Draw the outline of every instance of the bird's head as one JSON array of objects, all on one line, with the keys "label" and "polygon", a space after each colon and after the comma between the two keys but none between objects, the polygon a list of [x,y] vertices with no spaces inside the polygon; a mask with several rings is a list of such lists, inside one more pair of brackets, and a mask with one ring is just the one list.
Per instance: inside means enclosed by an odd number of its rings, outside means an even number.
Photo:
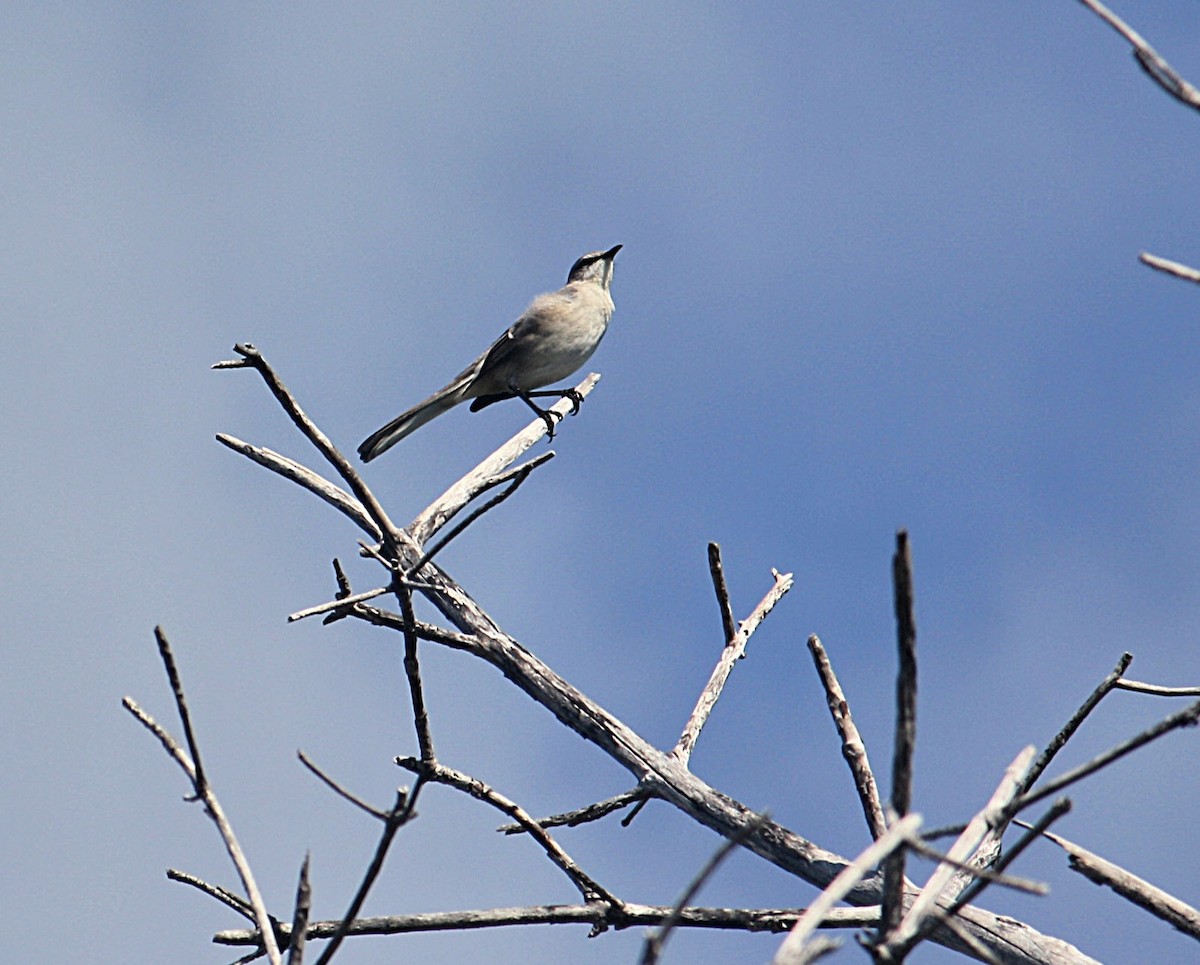
[{"label": "bird's head", "polygon": [[585,281],[595,282],[607,290],[610,286],[613,272],[613,262],[622,245],[619,244],[606,251],[591,252],[580,257],[571,268],[567,283]]}]

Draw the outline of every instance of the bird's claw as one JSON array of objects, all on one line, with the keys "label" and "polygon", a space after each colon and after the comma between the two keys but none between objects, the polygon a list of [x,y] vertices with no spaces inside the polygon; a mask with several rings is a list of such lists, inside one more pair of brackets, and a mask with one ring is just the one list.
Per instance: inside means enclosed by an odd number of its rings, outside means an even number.
[{"label": "bird's claw", "polygon": [[582,394],[572,387],[563,391],[563,397],[570,399],[572,408],[570,414],[573,416],[579,413],[581,404],[583,400]]},{"label": "bird's claw", "polygon": [[563,415],[553,410],[541,410],[540,414],[547,426],[548,440],[552,441],[554,437],[557,421],[562,419]]}]

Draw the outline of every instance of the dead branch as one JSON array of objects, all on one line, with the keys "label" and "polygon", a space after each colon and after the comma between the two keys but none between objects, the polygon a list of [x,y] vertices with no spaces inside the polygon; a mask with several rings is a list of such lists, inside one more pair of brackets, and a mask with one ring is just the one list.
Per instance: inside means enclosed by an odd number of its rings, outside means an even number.
[{"label": "dead branch", "polygon": [[307,931],[307,924],[311,906],[311,889],[309,879],[310,855],[306,854],[301,870],[296,895],[294,912],[288,945],[288,965],[302,965],[306,943]]},{"label": "dead branch", "polygon": [[1200,110],[1200,92],[1180,75],[1135,31],[1120,18],[1097,0],[1079,0],[1107,23],[1132,46],[1135,59],[1147,75],[1159,86],[1174,98],[1187,106]]},{"label": "dead branch", "polygon": [[1194,283],[1200,283],[1200,271],[1194,268],[1181,263],[1163,258],[1143,251],[1138,257],[1141,262],[1154,269]]},{"label": "dead branch", "polygon": [[1118,894],[1193,938],[1200,939],[1200,911],[1117,865],[1055,834],[1043,832],[1044,837],[1058,845],[1068,854],[1070,867],[1095,883],[1110,888]]},{"label": "dead branch", "polygon": [[[899,660],[896,696],[896,717],[892,769],[892,785],[889,821],[907,814],[911,805],[913,766],[915,748],[917,672],[916,665],[916,636],[911,555],[907,531],[899,530],[896,537],[897,548],[892,561],[893,586]],[[885,863],[880,937],[893,934],[901,919],[905,881],[905,848],[899,847],[889,852]]]},{"label": "dead branch", "polygon": [[[352,922],[347,930],[347,936],[384,935],[531,925],[562,924],[586,924],[597,930],[660,926],[674,909],[669,906],[626,903],[618,916],[604,903],[538,906],[440,912],[361,918]],[[788,931],[805,909],[745,909],[689,907],[680,912],[677,927],[776,933]],[[831,909],[819,926],[823,928],[860,928],[874,924],[878,918],[878,907]],[[214,943],[230,946],[254,945],[258,939],[256,931],[239,929],[219,932],[214,935]],[[330,920],[308,923],[308,939],[313,940],[330,938],[342,922]],[[282,934],[287,935],[288,927],[282,925]]]},{"label": "dead branch", "polygon": [[886,833],[887,828],[877,786],[864,743],[851,715],[848,703],[822,644],[816,634],[808,638],[808,646],[825,692],[827,704],[841,740],[842,754],[850,769],[872,838],[877,840]]},{"label": "dead branch", "polygon": [[202,801],[207,815],[212,819],[241,880],[259,932],[259,939],[271,965],[281,965],[281,957],[274,931],[274,926],[245,855],[212,787],[199,764],[199,753],[181,681],[167,637],[161,627],[155,627],[155,634],[161,658],[165,666],[191,753],[183,749],[180,744],[130,697],[123,698],[124,707],[154,735],[187,776],[194,789],[194,800]]},{"label": "dead branch", "polygon": [[1170,687],[1150,684],[1122,678],[1115,683],[1114,688],[1140,693],[1158,696],[1172,697],[1189,696],[1200,696],[1200,687]]}]

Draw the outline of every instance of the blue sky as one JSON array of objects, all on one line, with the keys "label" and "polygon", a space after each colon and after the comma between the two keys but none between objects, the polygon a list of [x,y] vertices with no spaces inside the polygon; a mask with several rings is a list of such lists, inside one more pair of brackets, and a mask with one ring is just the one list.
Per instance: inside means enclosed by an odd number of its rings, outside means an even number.
[{"label": "blue sky", "polygon": [[[213,442],[222,431],[308,461],[311,455],[251,373],[210,371],[236,341],[254,341],[343,451],[453,375],[586,251],[619,243],[613,326],[592,363],[605,379],[553,445],[559,457],[443,555],[442,564],[517,638],[649,739],[672,744],[721,646],[704,546],[721,542],[739,619],[767,592],[771,567],[796,573],[796,586],[752,641],[692,759],[701,777],[827,847],[851,855],[868,841],[803,642],[817,632],[830,650],[882,778],[887,772],[894,659],[888,560],[898,526],[912,531],[922,669],[916,806],[932,825],[961,820],[980,806],[1021,746],[1044,743],[1126,649],[1136,654],[1131,677],[1180,686],[1200,681],[1198,290],[1137,264],[1139,250],[1196,264],[1194,178],[1200,121],[1144,79],[1121,40],[1076,2],[1035,4],[447,5],[17,5],[0,40],[5,185],[0,286],[7,335],[0,386],[8,460],[4,552],[3,801],[11,961],[223,962],[209,935],[237,923],[211,901],[163,879],[168,865],[232,885],[218,842],[162,753],[118,707],[126,693],[175,726],[151,631],[160,622],[174,641],[211,773],[276,912],[288,908],[301,856],[312,849],[317,916],[338,914],[368,859],[377,831],[318,786],[293,759],[301,746],[361,794],[383,805],[405,778],[388,762],[415,749],[395,637],[354,623],[286,625],[286,614],[330,597],[334,555],[363,589],[378,581],[341,518]],[[445,762],[487,780],[540,815],[625,790],[626,776],[482,665],[432,648],[424,661],[436,743]],[[373,914],[574,900],[570,888],[529,845],[494,835],[495,815],[436,788],[399,841],[366,910]],[[1059,832],[1195,903],[1196,734],[1176,734],[1082,786]],[[1051,898],[987,901],[1103,960],[1183,960],[1193,943],[1070,873],[1048,845],[1019,867],[1052,883]],[[563,844],[596,877],[630,901],[671,901],[717,842],[663,805],[651,805],[627,831],[610,824],[562,835]],[[520,405],[446,415],[370,466],[365,476],[397,519],[406,519],[527,420]],[[642,937],[544,929],[359,942],[341,954],[348,961],[634,961]],[[1185,76],[1200,78],[1200,20],[1191,4],[1127,1],[1119,9]],[[812,889],[739,854],[708,887],[706,904],[801,905]],[[1180,707],[1120,693],[1110,697],[1061,758],[1068,767]],[[668,961],[767,961],[773,938],[680,934]]]}]

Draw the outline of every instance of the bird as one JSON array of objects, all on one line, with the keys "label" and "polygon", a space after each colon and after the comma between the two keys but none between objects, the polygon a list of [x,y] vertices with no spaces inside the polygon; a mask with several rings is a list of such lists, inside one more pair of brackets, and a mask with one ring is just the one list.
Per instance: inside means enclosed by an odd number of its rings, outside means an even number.
[{"label": "bird", "polygon": [[619,244],[605,251],[590,252],[577,259],[569,272],[566,285],[557,291],[538,295],[520,317],[487,350],[443,388],[381,427],[362,442],[357,452],[364,463],[370,462],[416,429],[469,398],[472,413],[500,401],[519,397],[545,421],[552,440],[556,421],[562,414],[540,407],[532,400],[542,397],[571,398],[573,415],[583,398],[573,389],[538,390],[570,376],[590,359],[604,335],[615,307],[610,293],[615,256],[623,246]]}]

